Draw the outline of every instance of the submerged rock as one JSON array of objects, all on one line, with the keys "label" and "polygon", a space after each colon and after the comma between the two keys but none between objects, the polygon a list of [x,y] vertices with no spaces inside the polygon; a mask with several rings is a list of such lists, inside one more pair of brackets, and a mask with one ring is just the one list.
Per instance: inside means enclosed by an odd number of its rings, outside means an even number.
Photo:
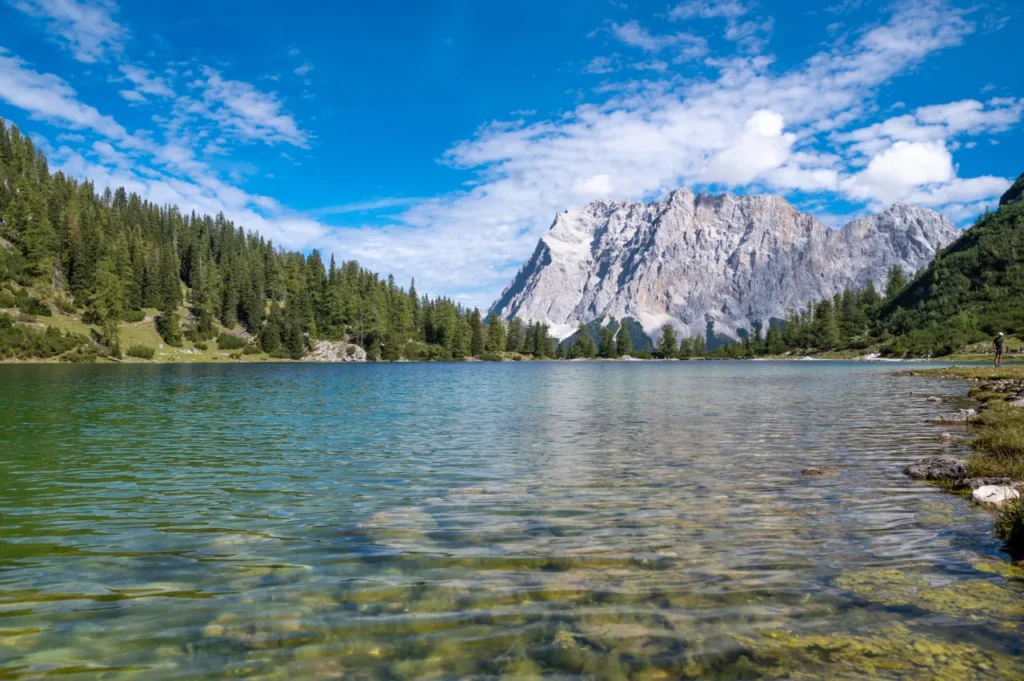
[{"label": "submerged rock", "polygon": [[977,503],[984,506],[992,508],[1000,508],[1009,501],[1015,500],[1020,498],[1019,491],[1008,485],[986,485],[975,489],[972,495],[972,499]]},{"label": "submerged rock", "polygon": [[840,468],[829,466],[821,466],[819,467],[812,467],[806,468],[801,471],[802,475],[810,477],[833,477],[837,475],[841,472]]},{"label": "submerged rock", "polygon": [[939,439],[940,443],[950,443],[953,439],[953,435],[947,432],[943,432],[945,433],[940,434]]},{"label": "submerged rock", "polygon": [[943,402],[942,398],[935,396],[929,396],[926,401],[933,403],[939,403]]},{"label": "submerged rock", "polygon": [[966,478],[958,480],[954,485],[954,489],[963,490],[976,490],[984,486],[999,485],[1013,485],[1012,479],[1005,477],[979,477],[977,478]]},{"label": "submerged rock", "polygon": [[949,456],[936,456],[922,459],[910,464],[903,470],[904,474],[915,479],[930,480],[959,480],[967,477],[967,466],[965,460]]},{"label": "submerged rock", "polygon": [[964,424],[975,420],[977,413],[975,409],[960,409],[958,412],[937,417],[929,420],[933,423],[940,424]]}]

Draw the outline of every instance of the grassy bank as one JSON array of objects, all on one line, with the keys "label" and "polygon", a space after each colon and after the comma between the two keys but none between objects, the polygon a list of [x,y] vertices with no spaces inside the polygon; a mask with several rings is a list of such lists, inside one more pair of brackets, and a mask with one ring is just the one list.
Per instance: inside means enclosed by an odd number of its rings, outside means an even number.
[{"label": "grassy bank", "polygon": [[[970,444],[974,451],[967,461],[968,476],[989,478],[1003,477],[1024,482],[1024,407],[1010,405],[1024,390],[1024,366],[997,367],[952,367],[914,371],[918,375],[971,380],[977,383],[969,392],[970,397],[984,403],[972,425],[976,435]],[[1004,507],[997,518],[996,528],[1014,560],[1024,561],[1024,503],[1019,500]]]}]

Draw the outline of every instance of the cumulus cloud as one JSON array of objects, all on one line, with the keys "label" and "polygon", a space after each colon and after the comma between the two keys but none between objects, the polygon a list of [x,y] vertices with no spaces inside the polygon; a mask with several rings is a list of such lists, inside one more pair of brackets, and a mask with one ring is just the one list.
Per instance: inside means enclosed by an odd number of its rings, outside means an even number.
[{"label": "cumulus cloud", "polygon": [[732,186],[739,186],[749,184],[769,170],[780,168],[786,161],[796,140],[796,134],[783,134],[784,118],[777,113],[766,109],[755,112],[746,122],[743,129],[735,138],[731,146],[715,155],[708,164],[702,175],[702,180],[711,183],[720,183]]},{"label": "cumulus cloud", "polygon": [[837,133],[832,136],[833,142],[850,143],[853,151],[865,156],[871,156],[887,148],[894,141],[907,141],[918,142],[944,140],[959,134],[976,135],[1003,132],[1020,122],[1024,109],[1024,99],[1001,98],[989,100],[987,104],[974,100],[962,100],[945,104],[920,107],[911,114],[906,114],[845,133]]},{"label": "cumulus cloud", "polygon": [[102,60],[110,53],[117,54],[121,52],[128,37],[128,32],[112,18],[118,10],[117,4],[111,0],[14,0],[13,6],[31,16],[45,19],[48,24],[47,33],[66,46],[78,61],[92,63]]},{"label": "cumulus cloud", "polygon": [[903,198],[920,185],[949,182],[955,178],[952,156],[942,142],[913,142],[899,141],[872,158],[867,167],[844,183],[844,188],[852,198],[890,203]]}]

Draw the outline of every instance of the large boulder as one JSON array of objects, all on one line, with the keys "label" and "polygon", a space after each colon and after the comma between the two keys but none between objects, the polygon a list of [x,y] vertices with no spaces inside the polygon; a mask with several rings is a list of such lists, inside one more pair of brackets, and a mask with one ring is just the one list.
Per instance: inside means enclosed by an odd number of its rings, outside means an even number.
[{"label": "large boulder", "polygon": [[804,468],[801,472],[802,476],[813,477],[833,477],[837,475],[841,472],[841,469],[831,466],[820,466],[816,467]]},{"label": "large boulder", "polygon": [[919,460],[907,466],[903,472],[908,476],[916,479],[937,481],[948,480],[959,480],[967,477],[967,466],[965,460],[949,456],[935,456]]},{"label": "large boulder", "polygon": [[987,485],[975,489],[972,495],[972,499],[977,503],[984,506],[992,508],[1000,508],[1005,504],[1009,502],[1020,498],[1020,493],[1015,489],[1008,485]]},{"label": "large boulder", "polygon": [[311,352],[303,358],[303,361],[318,362],[365,362],[367,357],[364,349],[357,345],[343,341],[335,342],[321,340],[314,343]]}]

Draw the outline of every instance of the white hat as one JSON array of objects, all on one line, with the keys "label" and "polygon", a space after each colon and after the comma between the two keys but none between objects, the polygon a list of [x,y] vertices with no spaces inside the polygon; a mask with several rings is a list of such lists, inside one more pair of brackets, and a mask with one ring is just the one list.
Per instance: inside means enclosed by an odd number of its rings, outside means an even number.
[{"label": "white hat", "polygon": [[1003,332],[999,332],[998,335],[998,336],[1002,336],[1004,335]]}]

